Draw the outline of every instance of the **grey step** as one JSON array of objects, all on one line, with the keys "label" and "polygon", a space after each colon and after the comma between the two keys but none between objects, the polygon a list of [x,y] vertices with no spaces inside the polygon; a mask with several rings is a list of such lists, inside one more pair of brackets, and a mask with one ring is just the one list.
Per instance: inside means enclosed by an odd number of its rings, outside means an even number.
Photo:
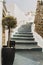
[{"label": "grey step", "polygon": [[21,44],[24,45],[22,44],[27,45],[37,45],[37,42],[33,41],[29,41],[25,40],[26,41],[22,40],[12,40],[10,41],[15,41],[15,43],[19,45],[20,44]]},{"label": "grey step", "polygon": [[37,51],[42,51],[42,48],[36,45],[15,45],[15,49],[18,50],[26,50]]},{"label": "grey step", "polygon": [[33,35],[27,34],[16,34],[12,36],[16,37],[33,37]]},{"label": "grey step", "polygon": [[29,44],[33,45],[37,45],[37,42],[33,41],[28,41],[24,40],[26,41],[21,40],[17,41],[19,40],[15,41],[17,45],[18,44],[27,44],[25,45]]},{"label": "grey step", "polygon": [[34,34],[31,32],[16,32],[16,34]]},{"label": "grey step", "polygon": [[34,40],[34,38],[32,37],[28,38],[30,37],[14,37],[10,39],[17,40]]},{"label": "grey step", "polygon": [[31,25],[25,25],[21,26],[18,30],[18,32],[31,32]]},{"label": "grey step", "polygon": [[36,44],[35,43],[37,44],[37,42],[33,41],[28,41],[24,40],[26,41],[22,40],[18,40],[14,42],[19,43],[27,43],[25,44],[30,43],[31,44],[32,43]]},{"label": "grey step", "polygon": [[17,31],[21,33],[26,32],[31,32],[31,29],[27,28],[29,29],[25,28],[23,29],[21,29]]}]

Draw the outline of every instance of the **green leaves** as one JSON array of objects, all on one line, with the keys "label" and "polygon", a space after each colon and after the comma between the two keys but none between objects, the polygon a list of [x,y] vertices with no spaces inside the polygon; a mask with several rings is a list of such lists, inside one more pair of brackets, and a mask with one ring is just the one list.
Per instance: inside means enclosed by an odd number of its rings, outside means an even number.
[{"label": "green leaves", "polygon": [[2,20],[2,24],[3,26],[7,26],[9,28],[13,28],[14,26],[14,29],[17,25],[17,19],[12,16],[6,16],[8,17],[4,17]]}]

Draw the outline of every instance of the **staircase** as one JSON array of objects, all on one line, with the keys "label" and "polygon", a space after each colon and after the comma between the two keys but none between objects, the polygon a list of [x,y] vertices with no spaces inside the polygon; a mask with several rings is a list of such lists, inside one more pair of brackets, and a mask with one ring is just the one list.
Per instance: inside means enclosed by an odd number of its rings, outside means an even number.
[{"label": "staircase", "polygon": [[[36,41],[35,40],[33,36],[33,32],[32,34],[31,29],[29,26],[25,25],[25,27],[21,26],[21,28],[16,34],[12,35],[14,36],[10,39],[16,42],[15,47],[16,51],[26,51],[24,50],[33,51],[42,51],[42,48],[38,46]],[[29,31],[29,29],[30,29],[30,30]]]}]

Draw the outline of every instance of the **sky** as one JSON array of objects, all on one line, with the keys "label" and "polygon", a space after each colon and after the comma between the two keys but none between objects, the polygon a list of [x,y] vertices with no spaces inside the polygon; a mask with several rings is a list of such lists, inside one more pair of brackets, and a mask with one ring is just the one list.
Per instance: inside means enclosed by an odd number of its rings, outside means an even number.
[{"label": "sky", "polygon": [[[6,0],[6,2],[9,10],[10,9],[11,9],[13,6],[15,2],[16,4],[23,12],[34,11],[35,11],[36,7],[37,0]],[[12,4],[12,7],[11,6]]]},{"label": "sky", "polygon": [[14,2],[18,5],[21,10],[26,11],[35,11],[36,5],[36,0],[14,0]]}]

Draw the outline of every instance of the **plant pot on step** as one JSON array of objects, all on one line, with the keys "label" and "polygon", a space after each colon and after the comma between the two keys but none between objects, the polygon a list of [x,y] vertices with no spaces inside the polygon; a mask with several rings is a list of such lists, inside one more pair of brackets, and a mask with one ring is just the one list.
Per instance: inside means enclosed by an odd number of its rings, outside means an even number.
[{"label": "plant pot on step", "polygon": [[[15,47],[15,41],[10,41],[10,47],[16,48]],[[8,45],[8,40],[7,42],[7,47]]]},{"label": "plant pot on step", "polygon": [[2,57],[2,65],[13,65],[14,60],[15,56],[15,48],[12,48],[8,47],[10,48],[6,47],[2,47],[2,55],[1,53]]}]

